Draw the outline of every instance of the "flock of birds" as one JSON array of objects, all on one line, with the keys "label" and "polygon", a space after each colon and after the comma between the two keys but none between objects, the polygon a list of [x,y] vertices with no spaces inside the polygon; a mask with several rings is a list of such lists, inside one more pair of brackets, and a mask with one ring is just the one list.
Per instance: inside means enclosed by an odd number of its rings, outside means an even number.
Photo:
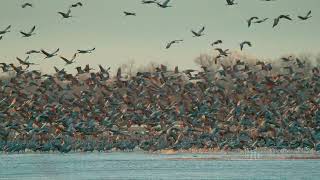
[{"label": "flock of birds", "polygon": [[[273,64],[259,60],[254,64],[238,59],[230,64],[220,63],[218,70],[203,65],[201,70],[188,69],[181,71],[177,66],[172,70],[162,64],[151,72],[138,72],[135,76],[125,77],[120,67],[113,79],[109,73],[110,68],[105,68],[99,64],[99,72],[92,72],[90,66],[77,67],[77,75],[68,74],[64,69],[54,67],[56,74],[50,75],[28,68],[36,63],[28,62],[29,56],[24,59],[17,57],[21,66],[4,63],[0,63],[3,73],[14,71],[16,76],[0,79],[0,152],[49,151],[59,151],[64,153],[72,151],[108,151],[112,149],[131,150],[137,147],[147,151],[155,151],[165,149],[217,149],[221,150],[265,148],[288,149],[306,148],[320,151],[320,67],[310,68],[307,62],[292,56],[280,58],[282,63],[281,72],[275,70]],[[26,51],[26,55],[43,54],[45,60],[59,55],[59,48],[51,52],[43,49]],[[84,50],[79,50],[70,58],[59,56],[67,64],[73,64],[78,54],[89,54],[94,52],[95,48]],[[154,4],[161,8],[171,8],[171,1],[143,0],[142,4]],[[67,12],[57,12],[64,18],[72,18],[71,9],[84,5],[80,2],[71,5]],[[263,23],[269,19],[253,17],[248,20],[249,27],[254,23]],[[215,48],[221,58],[228,57],[230,53],[228,49]],[[274,27],[278,25],[281,19],[293,20],[289,15],[281,15],[274,20]],[[24,38],[35,35],[36,25],[28,32],[20,31]],[[190,30],[194,37],[204,36],[205,26],[197,31]],[[241,51],[246,46],[252,46],[251,41],[243,41],[240,45]],[[177,43],[182,43],[182,38],[168,43],[166,49]],[[311,11],[305,16],[298,16],[302,21],[311,18]],[[0,32],[1,37],[10,31],[11,25]],[[226,0],[228,6],[237,5],[236,0]],[[124,11],[125,16],[136,16],[136,13]],[[33,7],[32,3],[24,3],[21,8]],[[210,46],[222,44],[223,40],[216,40]]]}]

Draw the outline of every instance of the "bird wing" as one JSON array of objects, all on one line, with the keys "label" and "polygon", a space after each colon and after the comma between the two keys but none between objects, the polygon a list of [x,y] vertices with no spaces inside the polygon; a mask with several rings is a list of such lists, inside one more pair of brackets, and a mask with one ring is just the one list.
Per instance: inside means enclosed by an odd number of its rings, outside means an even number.
[{"label": "bird wing", "polygon": [[307,17],[311,15],[312,11],[311,10],[307,13]]},{"label": "bird wing", "polygon": [[175,41],[173,41],[169,42],[166,46],[166,49],[169,49],[174,42]]},{"label": "bird wing", "polygon": [[275,18],[274,20],[273,27],[277,26],[279,22],[279,18]]},{"label": "bird wing", "polygon": [[162,5],[164,6],[167,6],[170,1],[171,0],[167,0],[164,2],[163,3]]},{"label": "bird wing", "polygon": [[47,56],[50,56],[50,54],[44,50],[42,49],[41,48],[41,52]]},{"label": "bird wing", "polygon": [[192,29],[191,32],[196,36],[199,34],[194,31]]},{"label": "bird wing", "polygon": [[198,34],[201,34],[205,29],[204,25],[199,31]]},{"label": "bird wing", "polygon": [[28,36],[28,34],[22,31],[19,32],[25,36]]},{"label": "bird wing", "polygon": [[33,26],[29,33],[30,34],[32,34],[34,31],[36,27],[37,26]]},{"label": "bird wing", "polygon": [[71,60],[74,60],[76,58],[77,54],[78,53],[75,53],[72,58]]},{"label": "bird wing", "polygon": [[51,54],[57,54],[55,53],[59,52],[59,48],[57,48],[57,50]]},{"label": "bird wing", "polygon": [[10,25],[3,31],[8,31],[11,27],[11,25]]},{"label": "bird wing", "polygon": [[20,64],[24,64],[25,62],[21,59],[18,57],[15,58],[19,61]]},{"label": "bird wing", "polygon": [[67,63],[70,63],[70,61],[64,57],[62,56],[58,56]]}]

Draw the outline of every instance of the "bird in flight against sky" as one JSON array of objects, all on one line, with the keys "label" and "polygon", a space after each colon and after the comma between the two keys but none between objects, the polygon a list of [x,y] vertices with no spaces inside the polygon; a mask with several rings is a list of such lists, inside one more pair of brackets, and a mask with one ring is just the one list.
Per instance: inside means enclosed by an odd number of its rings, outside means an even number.
[{"label": "bird in flight against sky", "polygon": [[157,2],[157,5],[162,8],[166,8],[171,7],[173,6],[168,5],[170,1],[171,0],[165,0],[163,3]]},{"label": "bird in flight against sky", "polygon": [[42,49],[41,50],[42,53],[46,56],[45,59],[51,58],[58,55],[56,54],[59,52],[59,48],[57,49],[55,49],[57,50],[52,53],[50,53]]},{"label": "bird in flight against sky", "polygon": [[306,20],[312,17],[311,14],[311,9],[307,14],[306,16],[298,16],[298,18],[302,20]]},{"label": "bird in flight against sky", "polygon": [[199,37],[205,35],[203,33],[205,29],[204,25],[198,32],[196,32],[193,30],[190,31],[193,33],[194,37]]},{"label": "bird in flight against sky", "polygon": [[20,32],[23,36],[24,37],[29,37],[35,34],[34,32],[36,27],[37,26],[33,26],[31,30],[30,31],[26,33],[27,32],[20,31]]},{"label": "bird in flight against sky", "polygon": [[166,45],[166,49],[169,49],[173,44],[178,43],[184,41],[182,40],[174,40],[170,42]]},{"label": "bird in flight against sky", "polygon": [[21,5],[22,8],[31,7],[32,7],[34,6],[30,3],[25,3]]}]

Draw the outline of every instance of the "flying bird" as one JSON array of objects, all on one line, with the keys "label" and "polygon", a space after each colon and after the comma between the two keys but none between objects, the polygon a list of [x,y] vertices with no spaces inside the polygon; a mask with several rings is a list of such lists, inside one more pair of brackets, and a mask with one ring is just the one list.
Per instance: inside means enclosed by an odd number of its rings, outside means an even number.
[{"label": "flying bird", "polygon": [[227,4],[225,5],[236,5],[238,3],[235,3],[235,0],[226,0]]},{"label": "flying bird", "polygon": [[222,40],[218,40],[216,41],[212,43],[211,42],[211,46],[217,45],[218,44],[222,44],[224,42]]},{"label": "flying bird", "polygon": [[67,63],[65,64],[67,65],[71,64],[75,62],[75,59],[77,55],[77,54],[76,52],[70,60],[62,56],[58,56]]},{"label": "flying bird", "polygon": [[204,35],[203,32],[205,29],[204,25],[198,32],[196,32],[193,30],[190,31],[192,32],[194,36],[192,37],[199,37]]},{"label": "flying bird", "polygon": [[247,46],[252,47],[252,43],[248,41],[243,41],[245,42],[240,43],[240,47],[241,51],[243,50],[244,46],[245,45],[249,45]]},{"label": "flying bird", "polygon": [[156,4],[157,3],[156,0],[142,0],[142,4]]},{"label": "flying bird", "polygon": [[26,54],[30,54],[28,55],[33,54],[42,53],[40,51],[36,50],[30,50],[26,52]]},{"label": "flying bird", "polygon": [[46,56],[45,59],[55,57],[53,56],[57,56],[57,52],[59,52],[59,47],[57,50],[52,53],[48,53],[48,52],[42,49],[41,50],[42,53]]},{"label": "flying bird", "polygon": [[25,3],[21,5],[22,8],[31,7],[32,7],[34,6],[30,3]]},{"label": "flying bird", "polygon": [[173,7],[168,5],[170,1],[171,0],[166,0],[162,3],[158,2],[156,2],[159,7],[164,8],[171,7]]},{"label": "flying bird", "polygon": [[166,49],[169,49],[171,46],[172,45],[176,43],[182,42],[184,40],[174,40],[170,42],[166,45]]},{"label": "flying bird", "polygon": [[70,8],[75,8],[79,6],[83,7],[82,6],[84,5],[80,2],[78,2],[76,3],[71,5]]},{"label": "flying bird", "polygon": [[26,65],[28,69],[30,65],[36,65],[33,63],[31,63],[27,61],[29,58],[29,56],[28,56],[24,59],[26,60],[23,60],[18,57],[15,58],[19,61],[19,63],[22,65]]},{"label": "flying bird", "polygon": [[32,28],[28,33],[21,31],[20,32],[23,36],[24,37],[29,37],[35,34],[34,32],[36,27],[37,26],[33,26]]},{"label": "flying bird", "polygon": [[70,8],[67,12],[67,13],[62,12],[58,12],[58,15],[59,13],[62,17],[63,18],[68,18],[72,17],[71,14],[71,10]]},{"label": "flying bird", "polygon": [[281,19],[286,19],[291,21],[293,19],[289,17],[291,16],[289,15],[280,15],[280,16],[274,19],[274,21],[273,28],[278,25]]},{"label": "flying bird", "polygon": [[124,11],[123,14],[124,12],[125,16],[136,16],[136,13]]},{"label": "flying bird", "polygon": [[0,31],[0,35],[6,34],[6,33],[10,32],[11,25],[9,25],[9,26],[4,29],[5,30]]},{"label": "flying bird", "polygon": [[229,49],[223,50],[220,48],[215,48],[215,50],[219,52],[220,56],[228,56],[229,52],[228,54]]},{"label": "flying bird", "polygon": [[260,18],[256,17],[251,17],[251,18],[247,20],[248,27],[250,27],[252,23],[253,20],[258,20]]},{"label": "flying bird", "polygon": [[302,20],[306,20],[312,17],[311,14],[311,9],[307,14],[306,16],[298,16],[298,18]]},{"label": "flying bird", "polygon": [[77,50],[78,52],[76,53],[80,54],[84,54],[91,53],[96,49],[94,48],[87,50]]}]

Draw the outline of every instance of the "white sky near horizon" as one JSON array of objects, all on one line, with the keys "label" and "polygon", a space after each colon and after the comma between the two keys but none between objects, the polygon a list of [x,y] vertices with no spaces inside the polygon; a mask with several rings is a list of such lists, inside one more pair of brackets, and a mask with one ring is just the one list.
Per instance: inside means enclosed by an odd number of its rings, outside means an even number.
[{"label": "white sky near horizon", "polygon": [[[120,65],[133,60],[137,66],[146,64],[150,62],[167,63],[173,66],[178,65],[182,68],[195,68],[194,58],[203,53],[213,54],[213,49],[209,44],[218,39],[224,40],[221,48],[238,49],[241,41],[248,40],[253,43],[253,48],[245,48],[245,53],[264,58],[276,58],[289,53],[320,53],[320,47],[320,10],[320,0],[277,0],[273,2],[264,2],[260,0],[236,0],[240,4],[236,6],[226,6],[225,0],[172,0],[171,4],[173,7],[164,9],[151,5],[142,5],[140,0],[83,0],[84,7],[72,9],[72,18],[63,20],[57,11],[67,11],[70,4],[77,2],[72,0],[1,0],[0,13],[0,31],[11,24],[12,28],[10,33],[6,34],[0,42],[0,62],[16,62],[15,57],[26,58],[25,51],[32,49],[39,49],[43,48],[51,52],[60,47],[59,55],[71,58],[77,49],[89,49],[96,46],[96,51],[92,54],[79,56],[75,64],[66,66],[66,70],[74,70],[75,66],[90,64],[97,69],[96,64],[111,66],[113,70]],[[32,55],[30,60],[41,65],[34,67],[45,72],[53,72],[53,64],[62,69],[65,63],[57,57],[47,60],[42,60],[44,55]],[[245,21],[252,16],[265,17],[271,18],[265,23],[254,25],[249,29]],[[278,27],[272,29],[273,19],[281,14],[290,14],[294,21],[281,21]],[[37,26],[35,36],[28,38],[21,38],[20,30],[28,31],[33,25]],[[206,26],[205,36],[198,38],[193,38],[190,29],[199,30],[202,26]],[[304,15],[311,9],[313,18],[306,21],[297,20],[297,15]],[[183,43],[175,44],[169,49],[165,49],[166,43],[174,39],[184,39]],[[124,17],[123,11],[130,11],[138,13],[136,17]],[[26,2],[32,2],[35,7],[22,9],[20,5]]]}]

